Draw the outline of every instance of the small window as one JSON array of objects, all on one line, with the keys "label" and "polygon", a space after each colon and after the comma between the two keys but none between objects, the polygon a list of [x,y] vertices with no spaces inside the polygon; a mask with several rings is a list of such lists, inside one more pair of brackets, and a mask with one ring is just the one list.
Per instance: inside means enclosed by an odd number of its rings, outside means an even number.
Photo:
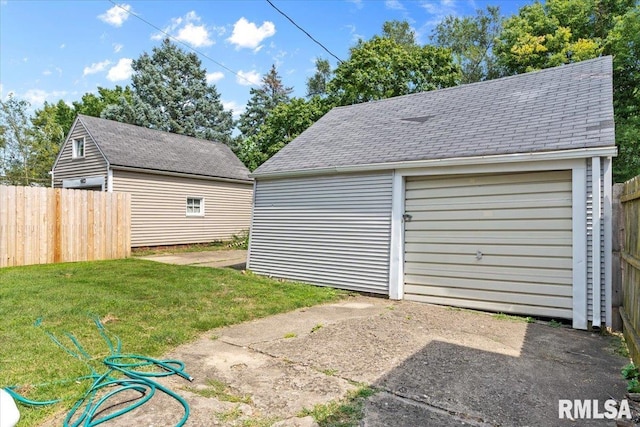
[{"label": "small window", "polygon": [[72,157],[75,158],[83,158],[85,155],[85,140],[84,138],[80,138],[78,139],[73,139],[72,142]]},{"label": "small window", "polygon": [[186,216],[204,216],[204,199],[200,197],[188,197],[186,205]]}]

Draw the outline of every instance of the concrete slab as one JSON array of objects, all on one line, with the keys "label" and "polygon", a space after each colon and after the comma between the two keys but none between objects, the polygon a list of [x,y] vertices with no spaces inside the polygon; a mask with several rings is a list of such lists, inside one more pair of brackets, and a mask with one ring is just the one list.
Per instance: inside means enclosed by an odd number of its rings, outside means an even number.
[{"label": "concrete slab", "polygon": [[[187,426],[236,425],[268,425],[285,420],[285,425],[305,425],[309,420],[298,420],[301,410],[342,398],[358,384],[368,384],[379,391],[366,402],[363,426],[458,425],[489,426],[603,425],[603,421],[571,421],[558,419],[558,399],[619,399],[624,397],[625,384],[618,371],[628,361],[614,353],[615,340],[600,334],[510,320],[499,320],[487,314],[422,304],[356,296],[334,304],[327,304],[207,332],[194,342],[180,347],[166,356],[184,361],[188,372],[196,379],[192,384],[175,377],[162,382],[186,398],[192,408]],[[109,426],[172,426],[182,413],[180,406],[159,395],[132,414],[110,421]],[[216,384],[223,386],[225,395],[210,393]]]},{"label": "concrete slab", "polygon": [[230,267],[238,269],[245,268],[247,256],[247,250],[217,250],[215,251],[187,252],[179,253],[154,255],[139,257],[142,259],[155,261],[170,264],[199,266],[206,267],[213,267],[217,268]]}]

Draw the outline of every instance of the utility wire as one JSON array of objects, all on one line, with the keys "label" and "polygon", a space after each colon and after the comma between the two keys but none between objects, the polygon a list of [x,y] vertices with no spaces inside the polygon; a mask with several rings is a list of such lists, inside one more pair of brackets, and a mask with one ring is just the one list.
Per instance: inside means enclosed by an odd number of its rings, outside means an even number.
[{"label": "utility wire", "polygon": [[115,0],[106,0],[115,6],[121,9],[130,15],[136,18],[162,33],[168,38],[184,46],[188,49],[205,58],[227,71],[235,75],[239,78],[244,80],[252,85],[255,84],[251,80],[224,65],[186,43],[176,38],[157,26],[133,12],[123,7],[115,2]]},{"label": "utility wire", "polygon": [[296,27],[300,30],[313,41],[321,47],[338,61],[338,63],[344,62],[338,57],[334,54],[326,47],[312,36],[285,13],[273,4],[271,0],[266,0],[273,8],[287,19]]}]

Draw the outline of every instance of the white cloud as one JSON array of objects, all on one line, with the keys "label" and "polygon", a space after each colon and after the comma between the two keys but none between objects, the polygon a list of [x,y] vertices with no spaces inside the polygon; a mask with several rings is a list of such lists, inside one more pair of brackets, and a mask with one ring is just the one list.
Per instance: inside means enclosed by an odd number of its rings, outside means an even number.
[{"label": "white cloud", "polygon": [[56,91],[48,92],[44,90],[38,89],[29,89],[22,97],[31,104],[32,107],[38,107],[44,104],[45,101],[55,101],[60,98],[67,94],[65,91]]},{"label": "white cloud", "polygon": [[207,73],[206,76],[206,80],[208,84],[211,84],[216,82],[224,78],[224,73],[218,71],[218,72]]},{"label": "white cloud", "polygon": [[[200,24],[201,19],[194,11],[190,11],[183,17],[172,18],[171,23],[160,32],[152,35],[152,40],[161,40],[165,38],[167,33],[176,39],[182,42],[187,43],[195,47],[212,46],[215,42],[210,38],[211,32],[204,24]],[[220,30],[216,27],[211,27],[215,32]]]},{"label": "white cloud", "polygon": [[115,5],[104,13],[98,16],[99,19],[108,24],[116,27],[120,27],[128,19],[131,9],[131,5],[123,3],[121,4]]},{"label": "white cloud", "polygon": [[106,69],[111,63],[111,61],[107,60],[101,62],[93,63],[89,66],[84,68],[83,71],[83,77],[88,75],[97,73],[102,71]]},{"label": "white cloud", "polygon": [[259,44],[267,38],[272,36],[276,33],[275,26],[271,21],[264,21],[260,27],[256,26],[256,24],[248,21],[242,16],[234,25],[232,35],[226,40],[228,41],[236,46],[236,49],[245,48],[253,49],[255,51],[259,50],[263,47]]},{"label": "white cloud", "polygon": [[385,6],[387,9],[396,10],[405,10],[405,7],[401,4],[399,0],[385,0]]},{"label": "white cloud", "polygon": [[120,44],[114,43],[113,45],[114,53],[118,53],[122,50],[123,46],[124,45]]},{"label": "white cloud", "polygon": [[364,5],[363,4],[362,0],[346,0],[349,2],[354,4],[358,9],[362,9]]},{"label": "white cloud", "polygon": [[236,101],[226,101],[222,100],[222,104],[224,109],[227,110],[231,110],[234,119],[238,119],[240,115],[244,112],[246,107],[237,103]]},{"label": "white cloud", "polygon": [[48,70],[45,70],[41,73],[45,76],[48,76],[52,74],[52,72],[51,71],[47,69]]},{"label": "white cloud", "polygon": [[254,86],[260,85],[261,81],[261,75],[257,71],[253,70],[245,72],[239,69],[238,74],[236,79],[237,83],[246,86],[256,85]]},{"label": "white cloud", "polygon": [[115,82],[129,79],[133,72],[131,67],[132,59],[128,58],[121,58],[115,66],[110,69],[107,75],[107,79],[110,81]]},{"label": "white cloud", "polygon": [[64,43],[60,45],[60,49],[64,49],[66,47],[66,43],[65,45]]}]

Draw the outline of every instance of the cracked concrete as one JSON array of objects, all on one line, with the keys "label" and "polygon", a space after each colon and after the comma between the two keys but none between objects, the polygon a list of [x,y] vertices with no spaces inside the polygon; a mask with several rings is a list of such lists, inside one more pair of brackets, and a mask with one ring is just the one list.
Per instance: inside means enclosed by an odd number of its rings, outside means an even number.
[{"label": "cracked concrete", "polygon": [[[462,426],[576,426],[576,421],[558,420],[558,399],[596,399],[623,398],[625,385],[618,371],[628,361],[614,353],[615,339],[599,334],[513,320],[500,320],[488,314],[424,304],[357,296],[336,303],[313,307],[207,332],[196,341],[176,349],[165,357],[184,361],[188,374],[195,378],[193,383],[177,378],[162,379],[163,383],[187,399],[192,409],[186,426],[241,425],[314,425],[310,418],[297,418],[303,409],[340,399],[360,384],[372,385],[379,392],[367,399],[362,426]],[[160,394],[135,412],[110,422],[104,426],[174,426],[182,415],[182,407]],[[222,385],[225,396],[209,393],[215,384]],[[579,425],[603,425],[603,421],[580,420]]]}]

